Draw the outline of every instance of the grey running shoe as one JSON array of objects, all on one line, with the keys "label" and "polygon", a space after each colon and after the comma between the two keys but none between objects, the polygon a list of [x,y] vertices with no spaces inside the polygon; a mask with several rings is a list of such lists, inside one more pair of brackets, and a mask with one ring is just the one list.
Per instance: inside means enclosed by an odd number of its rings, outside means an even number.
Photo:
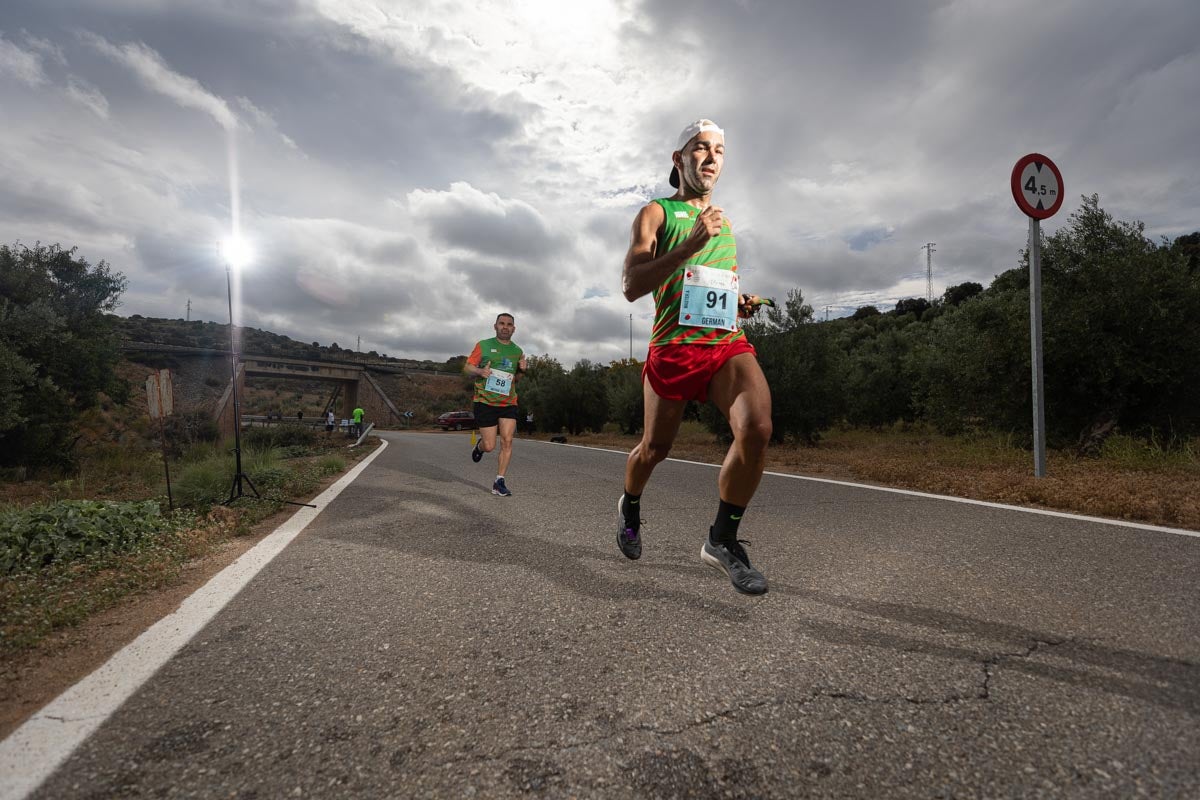
[{"label": "grey running shoe", "polygon": [[750,543],[744,539],[715,545],[707,540],[701,550],[701,560],[726,574],[737,591],[744,594],[757,595],[767,592],[767,582],[762,573],[752,567],[742,543]]},{"label": "grey running shoe", "polygon": [[617,509],[617,543],[623,555],[629,559],[634,560],[639,559],[642,550],[639,531],[627,525],[623,510],[623,495],[618,498]]},{"label": "grey running shoe", "polygon": [[512,495],[512,493],[507,487],[503,478],[498,478],[494,483],[491,492],[495,495],[507,497]]},{"label": "grey running shoe", "polygon": [[482,442],[477,442],[473,447],[471,454],[471,457],[474,462],[479,462],[483,456],[483,452],[478,445]]}]

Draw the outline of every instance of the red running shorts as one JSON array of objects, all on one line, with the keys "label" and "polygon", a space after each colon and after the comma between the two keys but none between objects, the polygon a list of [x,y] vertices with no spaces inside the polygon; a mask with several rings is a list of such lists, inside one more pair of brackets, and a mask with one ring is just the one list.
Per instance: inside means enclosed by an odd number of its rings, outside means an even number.
[{"label": "red running shorts", "polygon": [[651,347],[643,371],[643,379],[648,380],[653,391],[663,399],[677,401],[696,400],[706,402],[709,383],[713,377],[730,358],[745,353],[756,355],[754,347],[744,337],[726,345],[672,344]]}]

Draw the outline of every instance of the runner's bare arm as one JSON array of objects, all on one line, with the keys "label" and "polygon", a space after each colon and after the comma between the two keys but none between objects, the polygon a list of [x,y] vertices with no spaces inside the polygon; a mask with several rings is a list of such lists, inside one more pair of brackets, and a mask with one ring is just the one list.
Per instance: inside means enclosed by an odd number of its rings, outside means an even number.
[{"label": "runner's bare arm", "polygon": [[658,203],[650,203],[639,212],[633,224],[630,247],[625,260],[623,274],[623,293],[630,303],[653,291],[687,260],[701,250],[710,238],[719,234],[724,220],[721,207],[712,206],[704,210],[698,217],[689,237],[677,247],[664,255],[656,257],[657,240],[665,222],[665,212]]},{"label": "runner's bare arm", "polygon": [[490,360],[484,361],[482,357],[482,351],[479,344],[477,342],[463,367],[465,374],[478,378],[480,377],[485,378],[491,375],[490,366]]}]

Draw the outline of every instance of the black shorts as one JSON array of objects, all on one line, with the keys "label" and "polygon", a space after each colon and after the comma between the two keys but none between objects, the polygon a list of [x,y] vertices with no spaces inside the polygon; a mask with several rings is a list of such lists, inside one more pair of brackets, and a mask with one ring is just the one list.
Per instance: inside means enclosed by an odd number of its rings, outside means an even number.
[{"label": "black shorts", "polygon": [[514,405],[502,407],[492,406],[476,401],[473,406],[473,412],[477,426],[481,428],[497,427],[500,419],[518,420],[518,407]]}]

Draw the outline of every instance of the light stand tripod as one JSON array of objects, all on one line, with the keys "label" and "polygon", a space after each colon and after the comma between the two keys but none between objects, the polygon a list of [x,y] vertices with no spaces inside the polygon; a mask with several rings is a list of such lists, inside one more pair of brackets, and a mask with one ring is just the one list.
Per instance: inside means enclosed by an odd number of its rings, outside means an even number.
[{"label": "light stand tripod", "polygon": [[243,472],[241,457],[241,419],[238,386],[238,357],[232,307],[232,287],[231,267],[227,261],[226,265],[227,281],[227,293],[229,306],[230,330],[231,385],[233,413],[235,470],[229,497],[224,504],[229,505],[244,496],[243,483],[248,486],[256,499],[263,499],[248,475]]},{"label": "light stand tripod", "polygon": [[[238,365],[239,357],[236,342],[232,305],[232,270],[228,255],[226,259],[227,288],[230,322],[231,395],[233,410],[235,472],[232,482],[230,494],[224,505],[230,505],[239,498],[249,496],[259,500],[269,500],[282,503],[316,508],[316,505],[277,498],[263,498],[247,474],[243,472],[241,454],[241,423],[240,402],[238,388]],[[243,491],[243,484],[249,487],[252,494],[248,495]]]}]

